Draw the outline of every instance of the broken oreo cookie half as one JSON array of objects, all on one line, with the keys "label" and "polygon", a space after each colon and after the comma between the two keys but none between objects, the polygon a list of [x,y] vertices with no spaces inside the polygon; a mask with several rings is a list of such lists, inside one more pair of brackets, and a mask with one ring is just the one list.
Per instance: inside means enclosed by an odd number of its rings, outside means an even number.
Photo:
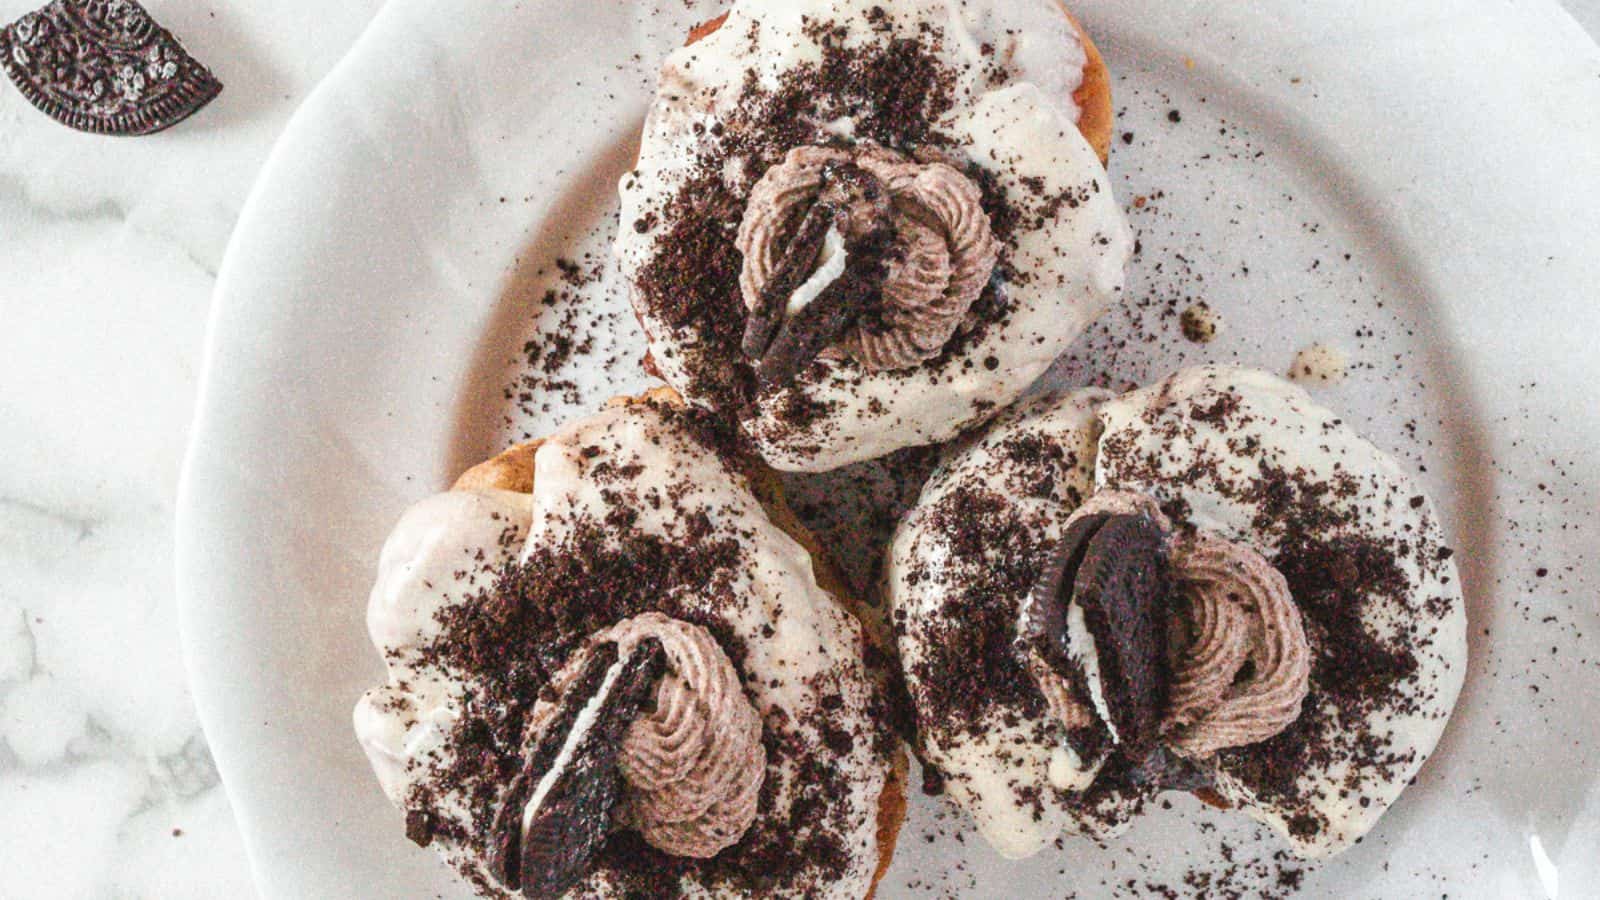
[{"label": "broken oreo cookie half", "polygon": [[1102,527],[1109,516],[1098,514],[1078,517],[1069,524],[1046,563],[1044,572],[1025,604],[1019,629],[1018,644],[1022,649],[1036,653],[1057,674],[1065,678],[1070,677],[1070,667],[1066,617],[1073,579],[1081,565],[1091,537]]},{"label": "broken oreo cookie half", "polygon": [[221,93],[222,85],[209,70],[188,54],[172,34],[159,26],[141,6],[131,0],[56,0],[0,30],[0,67],[33,105],[59,122],[84,132],[120,136],[142,135],[164,130],[193,114]]},{"label": "broken oreo cookie half", "polygon": [[529,897],[558,897],[584,877],[591,860],[612,830],[612,813],[621,795],[622,778],[617,765],[622,741],[629,727],[648,703],[665,667],[665,654],[658,640],[645,640],[624,658],[613,643],[594,645],[580,671],[557,700],[557,713],[529,750],[524,769],[512,783],[492,826],[494,841],[488,860],[491,872],[503,886]]},{"label": "broken oreo cookie half", "polygon": [[814,271],[828,230],[833,227],[837,209],[827,204],[816,203],[806,212],[767,283],[761,290],[757,305],[749,314],[741,345],[747,355],[759,359],[766,353],[782,323],[786,306],[792,294]]},{"label": "broken oreo cookie half", "polygon": [[[817,356],[855,324],[862,313],[877,304],[886,272],[885,255],[896,234],[888,191],[876,177],[852,164],[826,166],[817,198],[795,229],[778,265],[747,320],[742,342],[744,352],[757,360],[756,375],[763,390],[788,386]],[[846,258],[842,272],[795,311],[788,310],[792,297],[816,272],[829,231],[838,231]]]},{"label": "broken oreo cookie half", "polygon": [[1092,678],[1105,708],[1098,711],[1117,740],[1122,756],[1141,763],[1156,747],[1170,682],[1166,643],[1170,601],[1170,581],[1161,528],[1146,515],[1096,514],[1079,517],[1068,526],[1025,606],[1018,640],[1023,649],[1037,653],[1047,666],[1070,683]]}]

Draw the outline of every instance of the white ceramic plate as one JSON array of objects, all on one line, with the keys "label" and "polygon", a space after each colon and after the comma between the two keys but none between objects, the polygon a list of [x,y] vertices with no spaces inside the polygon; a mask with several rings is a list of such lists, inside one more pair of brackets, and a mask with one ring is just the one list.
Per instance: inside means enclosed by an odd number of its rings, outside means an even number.
[{"label": "white ceramic plate", "polygon": [[[1463,699],[1434,761],[1361,847],[1299,878],[1310,894],[1593,897],[1600,871],[1600,667],[1595,485],[1600,484],[1600,355],[1600,52],[1554,4],[1415,0],[1178,4],[1153,0],[1084,0],[1074,5],[1109,57],[1121,119],[1112,175],[1141,238],[1129,308],[1111,314],[1053,377],[1141,380],[1194,360],[1240,361],[1284,372],[1297,348],[1323,340],[1341,347],[1353,363],[1347,379],[1314,392],[1420,471],[1452,526],[1469,600],[1474,653]],[[537,432],[645,379],[632,369],[643,345],[614,295],[591,286],[590,303],[619,313],[602,347],[561,373],[575,385],[537,414],[503,398],[528,333],[562,327],[535,312],[554,256],[605,252],[616,175],[628,164],[658,58],[713,4],[553,2],[450,4],[394,0],[288,127],[246,207],[218,282],[200,409],[183,482],[177,546],[186,646],[197,702],[265,895],[279,898],[464,896],[432,854],[407,844],[349,731],[350,704],[382,671],[363,634],[364,600],[381,541],[402,508],[516,435]],[[1253,826],[1179,797],[1108,848],[1075,841],[1024,863],[1005,864],[970,836],[941,800],[918,796],[883,896],[1149,893],[1194,874],[1248,888],[1276,880],[1275,845]],[[1214,344],[1184,343],[1170,314],[1203,296],[1226,323]]]}]

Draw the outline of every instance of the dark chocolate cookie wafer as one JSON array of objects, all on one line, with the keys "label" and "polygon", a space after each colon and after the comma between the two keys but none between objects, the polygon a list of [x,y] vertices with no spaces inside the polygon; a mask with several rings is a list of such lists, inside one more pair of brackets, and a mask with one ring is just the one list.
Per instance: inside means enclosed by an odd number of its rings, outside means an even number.
[{"label": "dark chocolate cookie wafer", "polygon": [[[757,379],[767,389],[789,385],[825,348],[836,341],[865,312],[878,304],[885,273],[885,255],[895,235],[889,195],[881,181],[856,165],[830,165],[824,168],[821,188],[813,206],[806,212],[747,323],[743,344],[746,353],[757,358]],[[784,315],[792,294],[815,271],[825,236],[831,227],[841,234],[847,261],[842,274],[795,314]]]},{"label": "dark chocolate cookie wafer", "polygon": [[81,131],[110,135],[141,135],[167,129],[191,115],[219,94],[223,87],[210,71],[188,54],[172,34],[159,26],[141,6],[131,0],[56,0],[44,8],[26,15],[0,32],[0,66],[32,104],[59,122]]},{"label": "dark chocolate cookie wafer", "polygon": [[756,368],[758,379],[763,388],[771,389],[786,386],[828,346],[847,330],[862,310],[876,297],[882,282],[883,262],[870,256],[858,255],[849,260],[842,275],[826,287],[807,305],[794,315],[784,319]]},{"label": "dark chocolate cookie wafer", "polygon": [[558,702],[557,712],[529,753],[527,766],[512,784],[494,825],[497,841],[489,865],[502,884],[529,897],[556,897],[577,883],[588,870],[589,861],[612,830],[612,811],[620,796],[622,784],[617,765],[622,739],[649,699],[666,661],[659,641],[644,641],[628,657],[619,659],[615,644],[597,645]]},{"label": "dark chocolate cookie wafer", "polygon": [[819,202],[810,208],[800,222],[769,282],[761,291],[759,304],[750,312],[742,342],[745,353],[757,359],[763,356],[770,345],[782,321],[785,306],[790,296],[810,275],[814,269],[828,229],[832,227],[837,209]]},{"label": "dark chocolate cookie wafer", "polygon": [[1167,619],[1170,591],[1161,531],[1154,522],[1144,515],[1111,515],[1091,539],[1073,583],[1072,602],[1081,607],[1098,655],[1101,689],[1125,754],[1131,759],[1141,759],[1154,747],[1167,701],[1170,678],[1166,647]]},{"label": "dark chocolate cookie wafer", "polygon": [[1109,515],[1082,515],[1074,519],[1058,541],[1039,581],[1025,603],[1017,640],[1020,649],[1035,652],[1057,675],[1070,680],[1077,674],[1069,656],[1066,616],[1074,581],[1082,565],[1090,540],[1106,522]]},{"label": "dark chocolate cookie wafer", "polygon": [[1147,515],[1093,515],[1080,518],[1068,527],[1029,602],[1019,641],[1072,683],[1078,674],[1069,657],[1068,606],[1079,606],[1092,642],[1098,669],[1098,686],[1120,743],[1120,753],[1135,764],[1142,763],[1154,747],[1170,687],[1165,636],[1170,589],[1161,529]]}]

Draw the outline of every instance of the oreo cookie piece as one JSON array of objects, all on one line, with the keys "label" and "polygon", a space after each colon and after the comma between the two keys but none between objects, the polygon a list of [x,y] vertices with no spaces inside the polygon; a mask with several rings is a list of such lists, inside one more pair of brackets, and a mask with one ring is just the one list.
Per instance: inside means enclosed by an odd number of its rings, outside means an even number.
[{"label": "oreo cookie piece", "polygon": [[[1156,748],[1161,717],[1167,705],[1170,677],[1166,642],[1170,603],[1170,580],[1160,527],[1147,516],[1136,515],[1091,515],[1080,518],[1067,529],[1026,608],[1018,640],[1074,685],[1092,679],[1085,687],[1092,694],[1097,691],[1103,708],[1100,712],[1118,740],[1118,754],[1139,766]],[[1081,615],[1081,631],[1073,626]]]},{"label": "oreo cookie piece", "polygon": [[791,295],[814,271],[828,230],[833,226],[838,209],[826,204],[816,203],[807,211],[785,249],[777,266],[761,292],[756,307],[750,312],[742,340],[742,349],[748,355],[758,359],[765,354],[781,324],[785,307]]},{"label": "oreo cookie piece", "polygon": [[1127,783],[1136,787],[1149,787],[1193,793],[1210,803],[1205,792],[1214,792],[1215,782],[1215,770],[1213,766],[1204,765],[1173,753],[1164,746],[1158,745],[1151,749],[1143,759],[1132,765],[1126,774]]},{"label": "oreo cookie piece", "polygon": [[148,134],[172,127],[218,96],[223,87],[208,69],[190,56],[172,34],[159,26],[141,6],[131,0],[56,0],[0,30],[0,66],[34,106],[69,127],[92,133],[123,136]]},{"label": "oreo cookie piece", "polygon": [[493,842],[488,861],[491,872],[508,890],[519,890],[527,897],[558,897],[569,889],[587,873],[590,860],[612,830],[612,812],[620,797],[623,780],[616,763],[627,728],[643,712],[665,667],[665,654],[658,640],[641,642],[629,656],[620,659],[615,644],[595,645],[577,676],[558,700],[557,713],[528,754],[526,766],[512,783],[492,826]]},{"label": "oreo cookie piece", "polygon": [[1056,544],[1039,581],[1025,603],[1020,621],[1017,642],[1020,649],[1034,652],[1059,676],[1071,682],[1080,674],[1070,661],[1066,616],[1074,580],[1082,565],[1090,540],[1106,522],[1108,514],[1082,516],[1072,521]]},{"label": "oreo cookie piece", "polygon": [[795,314],[784,319],[756,368],[759,383],[765,390],[786,386],[828,346],[833,343],[853,325],[863,309],[876,301],[883,281],[883,264],[880,258],[853,249],[842,274]]},{"label": "oreo cookie piece", "polygon": [[[817,200],[804,218],[747,323],[743,347],[746,353],[757,357],[756,375],[763,390],[786,386],[827,347],[854,325],[863,313],[878,305],[886,270],[886,257],[895,236],[890,198],[883,184],[867,171],[850,163],[825,167]],[[793,315],[784,315],[792,294],[813,274],[828,228],[838,229],[846,256],[843,272]]]}]

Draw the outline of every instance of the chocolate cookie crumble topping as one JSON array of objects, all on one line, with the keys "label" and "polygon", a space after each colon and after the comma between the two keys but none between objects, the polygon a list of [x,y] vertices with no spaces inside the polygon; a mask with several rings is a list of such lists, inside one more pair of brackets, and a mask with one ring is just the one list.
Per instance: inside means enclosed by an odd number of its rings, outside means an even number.
[{"label": "chocolate cookie crumble topping", "polygon": [[[879,695],[860,670],[832,654],[778,670],[751,661],[753,645],[769,655],[777,633],[752,621],[750,582],[763,558],[750,552],[751,542],[772,540],[742,513],[724,515],[716,497],[636,463],[657,458],[661,442],[682,443],[701,475],[720,465],[734,486],[749,489],[746,465],[723,423],[692,409],[656,404],[583,433],[582,443],[557,444],[604,498],[499,564],[478,551],[454,577],[469,591],[434,614],[435,636],[393,651],[392,661],[460,687],[454,715],[441,726],[441,747],[411,757],[404,796],[408,835],[419,844],[435,844],[486,896],[549,896],[600,885],[628,896],[676,895],[686,880],[716,892],[806,894],[819,885],[862,877],[862,835],[875,821],[877,794],[863,794],[894,749]],[[702,723],[708,744],[676,743],[683,722]],[[635,443],[633,415],[662,429]],[[514,547],[524,526],[507,523],[501,543]],[[630,509],[659,511],[644,528],[645,517],[613,515]],[[826,627],[818,639],[850,639]]]},{"label": "chocolate cookie crumble topping", "polygon": [[[728,119],[706,135],[689,178],[640,233],[655,232],[655,248],[634,279],[642,304],[666,326],[697,338],[679,362],[688,367],[692,392],[720,410],[743,411],[757,394],[783,389],[822,350],[855,324],[868,331],[885,329],[880,294],[892,228],[872,229],[854,240],[844,273],[788,321],[780,308],[815,269],[828,217],[840,213],[832,203],[791,222],[782,234],[783,264],[766,285],[759,303],[747,314],[740,290],[741,255],[734,239],[752,185],[792,149],[808,145],[845,146],[823,126],[846,117],[853,122],[852,140],[909,155],[915,151],[959,159],[962,151],[932,125],[954,105],[956,77],[934,54],[944,35],[930,27],[920,40],[900,38],[846,46],[852,28],[879,26],[817,21],[806,32],[819,46],[821,60],[785,71],[772,89],[749,77]],[[969,165],[961,173],[974,182],[999,245],[998,272],[1008,273],[1008,243],[1016,216],[991,177]],[[971,308],[973,328],[950,339],[941,356],[960,352],[985,325],[1005,315],[1004,297],[991,284]],[[780,417],[801,425],[827,410],[809,407],[819,401],[804,399]],[[835,181],[853,184],[857,193],[869,189],[854,166],[839,167]]]}]

